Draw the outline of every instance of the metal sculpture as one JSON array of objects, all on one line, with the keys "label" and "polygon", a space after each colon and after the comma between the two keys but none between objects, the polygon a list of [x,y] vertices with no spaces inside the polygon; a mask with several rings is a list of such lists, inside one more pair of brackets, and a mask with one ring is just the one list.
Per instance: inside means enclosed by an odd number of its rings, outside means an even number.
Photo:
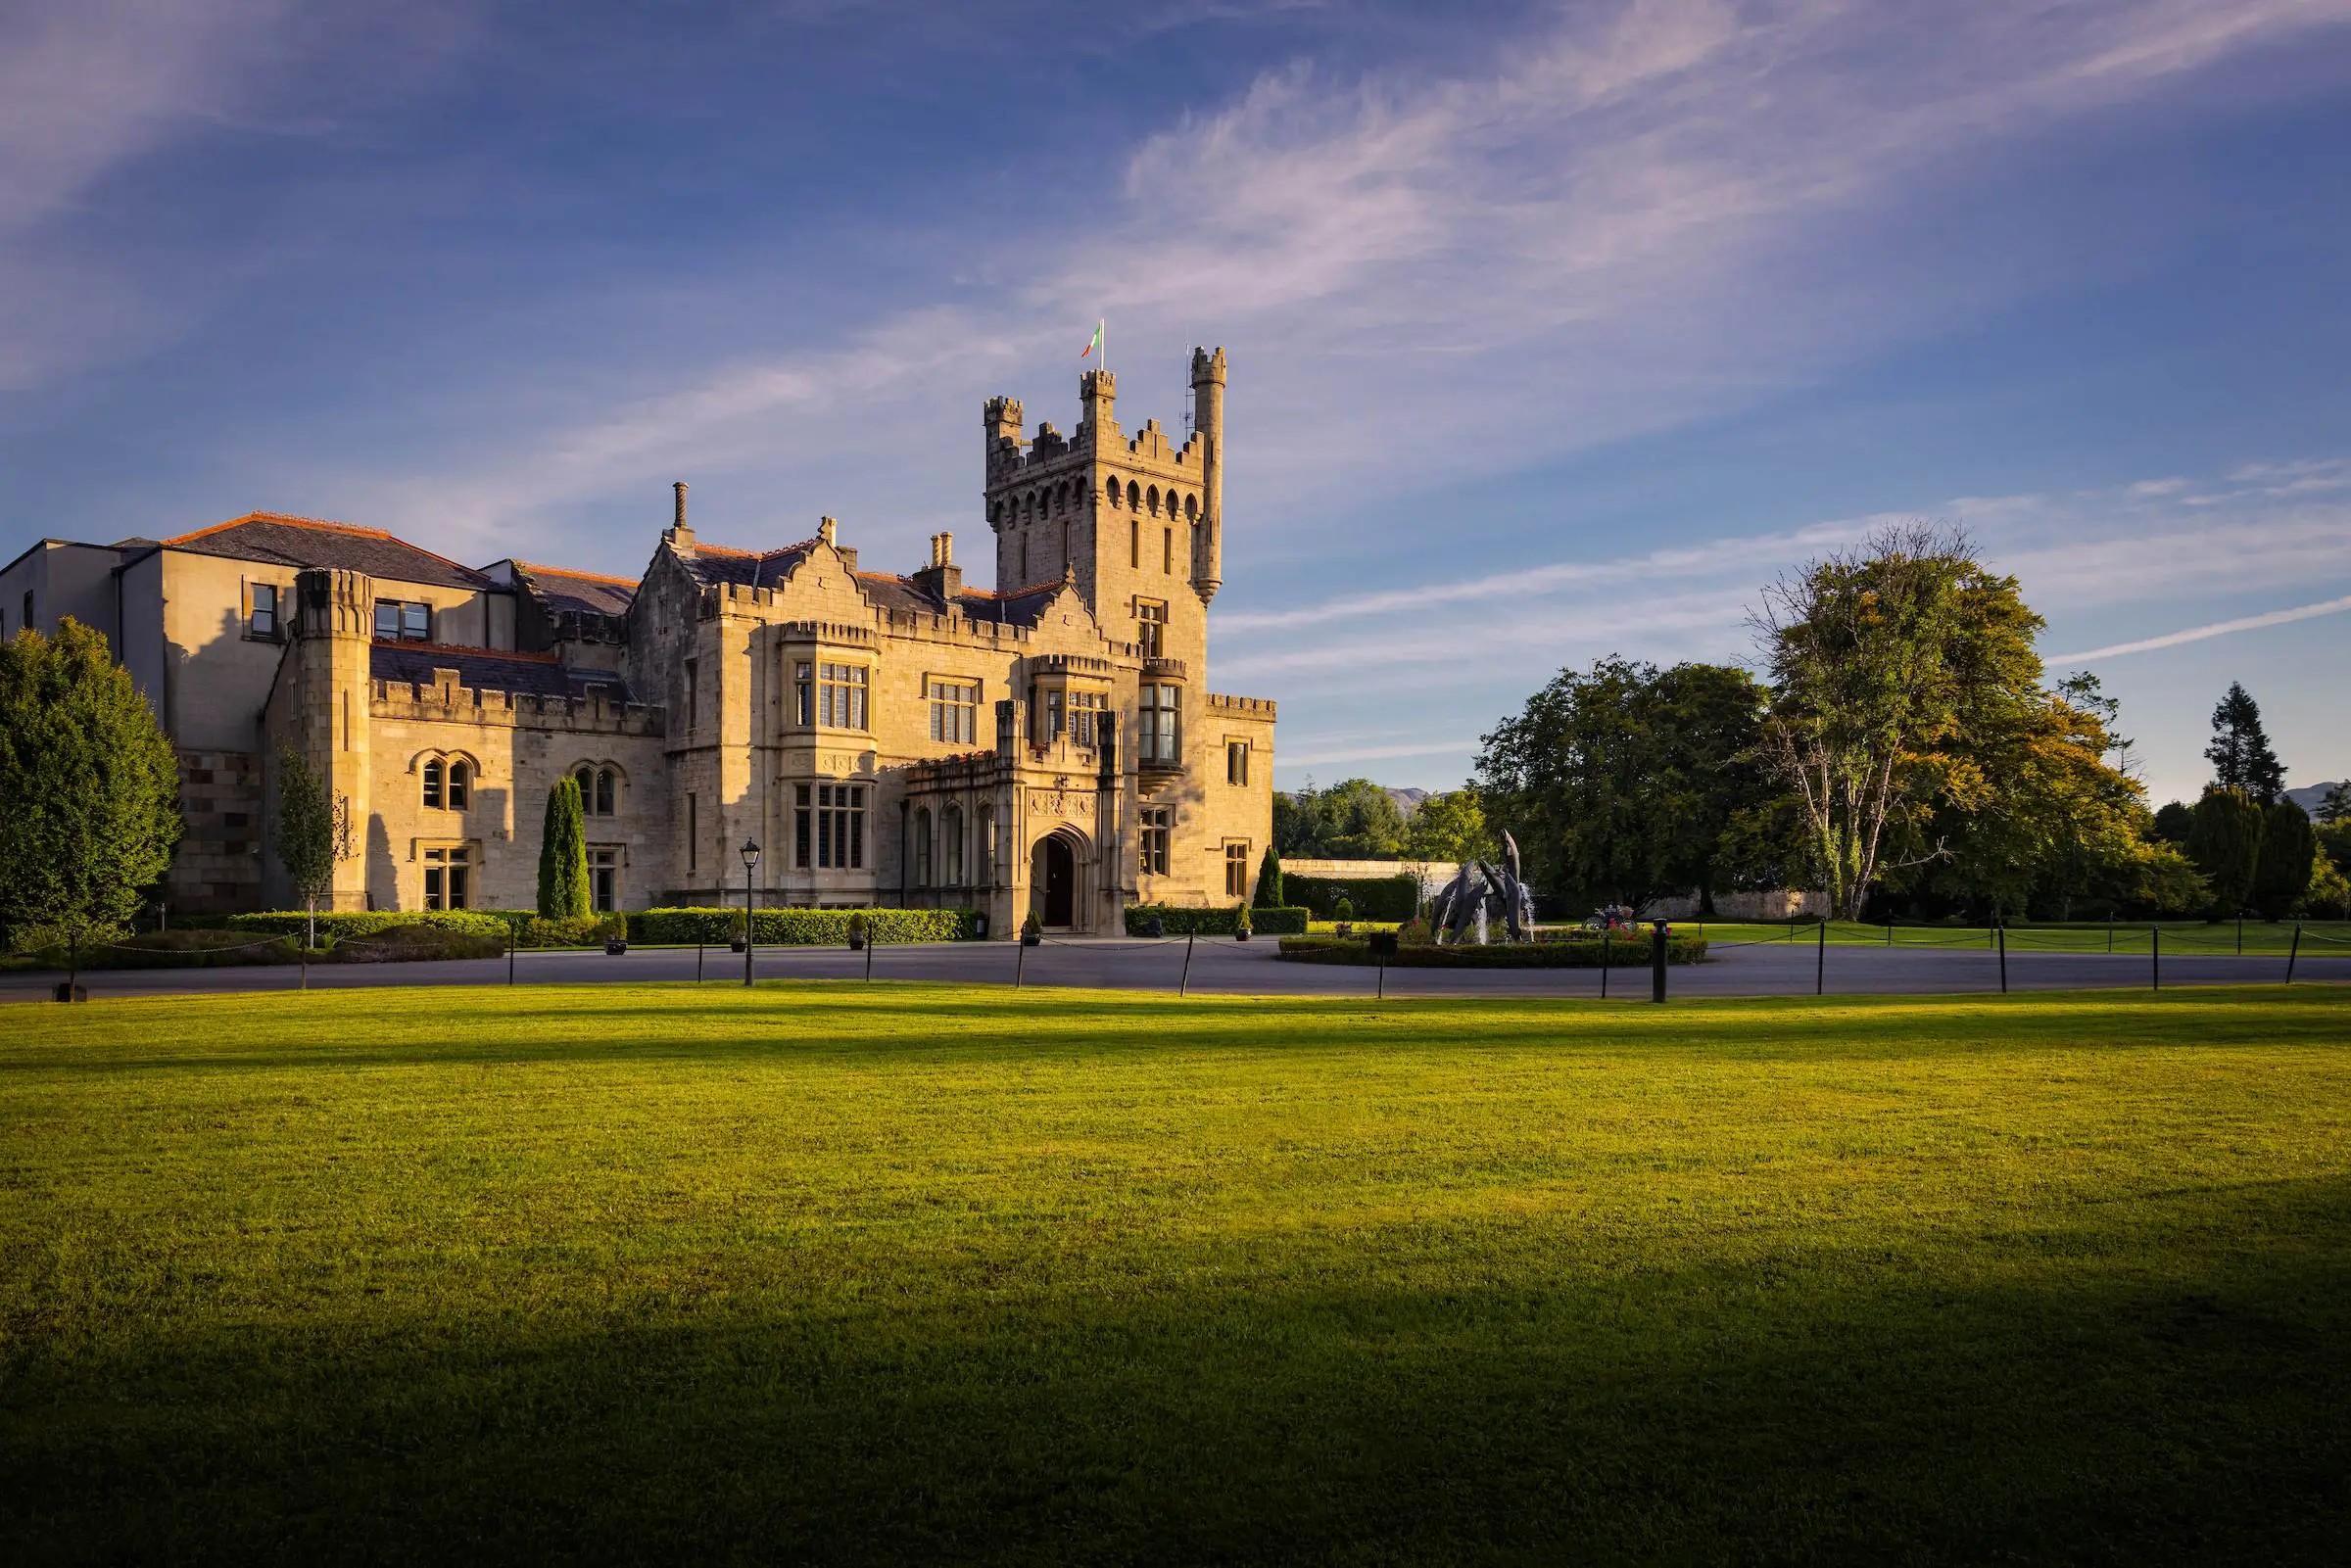
[{"label": "metal sculpture", "polygon": [[1462,862],[1454,879],[1438,894],[1432,907],[1431,929],[1439,941],[1458,942],[1477,924],[1479,913],[1500,917],[1511,941],[1531,940],[1533,929],[1532,890],[1522,880],[1520,854],[1512,836],[1505,832],[1505,862],[1499,869],[1480,859]]}]

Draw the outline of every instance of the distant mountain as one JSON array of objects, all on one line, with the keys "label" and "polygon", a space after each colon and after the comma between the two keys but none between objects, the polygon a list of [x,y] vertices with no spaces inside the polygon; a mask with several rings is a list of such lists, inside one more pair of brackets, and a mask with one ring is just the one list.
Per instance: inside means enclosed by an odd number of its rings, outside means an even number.
[{"label": "distant mountain", "polygon": [[2300,806],[2309,814],[2315,817],[2321,804],[2329,790],[2343,785],[2339,783],[2326,783],[2285,790],[2285,798]]},{"label": "distant mountain", "polygon": [[1395,801],[1403,815],[1409,819],[1423,801],[1428,798],[1432,791],[1415,787],[1386,787],[1386,791]]}]

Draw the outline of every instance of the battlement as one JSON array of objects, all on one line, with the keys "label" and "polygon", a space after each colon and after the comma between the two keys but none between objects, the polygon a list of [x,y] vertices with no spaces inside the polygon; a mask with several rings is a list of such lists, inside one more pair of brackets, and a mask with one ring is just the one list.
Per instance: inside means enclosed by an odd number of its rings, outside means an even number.
[{"label": "battlement", "polygon": [[374,580],[364,573],[341,568],[309,568],[296,573],[295,634],[302,638],[334,637],[371,639],[373,635]]},{"label": "battlement", "polygon": [[1240,696],[1210,692],[1203,694],[1205,712],[1259,719],[1269,723],[1275,722],[1277,705],[1273,699]]},{"label": "battlement", "polygon": [[436,669],[432,684],[383,681],[370,683],[370,718],[583,734],[658,736],[665,733],[667,715],[661,706],[613,700],[594,685],[579,698],[547,696],[461,686],[456,670]]}]

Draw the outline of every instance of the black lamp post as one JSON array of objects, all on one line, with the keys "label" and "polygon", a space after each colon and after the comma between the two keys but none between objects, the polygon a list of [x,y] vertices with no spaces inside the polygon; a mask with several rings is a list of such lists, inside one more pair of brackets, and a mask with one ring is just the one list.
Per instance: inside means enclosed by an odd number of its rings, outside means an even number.
[{"label": "black lamp post", "polygon": [[753,953],[753,894],[755,870],[760,858],[760,845],[747,837],[740,852],[745,871],[745,915],[744,937],[745,968],[744,984],[747,987],[753,984],[752,957]]}]

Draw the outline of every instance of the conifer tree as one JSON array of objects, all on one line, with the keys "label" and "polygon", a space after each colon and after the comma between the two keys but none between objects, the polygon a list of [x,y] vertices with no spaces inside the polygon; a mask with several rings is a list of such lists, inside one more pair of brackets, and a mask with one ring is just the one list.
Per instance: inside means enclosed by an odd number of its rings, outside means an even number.
[{"label": "conifer tree", "polygon": [[2257,704],[2241,685],[2234,682],[2212,714],[2213,738],[2205,753],[2215,768],[2215,788],[2239,791],[2265,809],[2275,804],[2284,788],[2284,769],[2267,741]]},{"label": "conifer tree", "polygon": [[2209,881],[2215,896],[2215,915],[2225,917],[2245,909],[2252,895],[2266,825],[2263,810],[2242,791],[2215,787],[2207,790],[2196,806],[2186,852]]},{"label": "conifer tree", "polygon": [[67,617],[53,639],[27,629],[0,644],[0,948],[57,943],[72,949],[122,928],[136,912],[146,889],[163,879],[182,832],[176,755],[125,669],[114,662],[103,634]]},{"label": "conifer tree", "polygon": [[2317,832],[2307,813],[2297,803],[2281,799],[2268,810],[2253,885],[2253,903],[2265,920],[2276,921],[2289,913],[2310,887],[2318,851]]},{"label": "conifer tree", "polygon": [[1262,860],[1254,900],[1257,908],[1282,908],[1283,894],[1283,875],[1281,863],[1276,848],[1270,843]]},{"label": "conifer tree", "polygon": [[551,786],[544,821],[538,883],[538,913],[546,919],[587,919],[591,912],[591,892],[585,843],[584,803],[576,779],[567,775]]},{"label": "conifer tree", "polygon": [[2174,800],[2159,809],[2154,813],[2153,828],[2155,838],[2160,842],[2176,845],[2185,845],[2191,832],[2194,819],[2194,809],[2183,802]]}]

